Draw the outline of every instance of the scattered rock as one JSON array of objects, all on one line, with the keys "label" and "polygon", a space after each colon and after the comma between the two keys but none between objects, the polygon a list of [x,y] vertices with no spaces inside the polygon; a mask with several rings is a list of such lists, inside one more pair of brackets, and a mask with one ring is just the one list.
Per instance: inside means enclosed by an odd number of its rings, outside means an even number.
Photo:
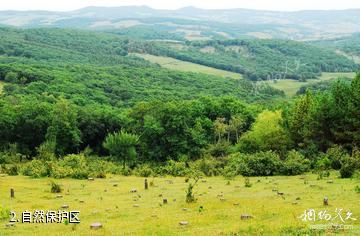
[{"label": "scattered rock", "polygon": [[138,190],[134,188],[129,191],[132,193],[136,193],[137,191]]},{"label": "scattered rock", "polygon": [[206,179],[202,179],[201,182],[206,183],[208,181]]},{"label": "scattered rock", "polygon": [[233,203],[234,206],[239,206],[239,203]]},{"label": "scattered rock", "polygon": [[103,227],[101,223],[95,222],[97,223],[93,223],[90,225],[90,229],[95,229],[93,230],[99,229]]},{"label": "scattered rock", "polygon": [[188,211],[188,208],[182,208],[182,211]]},{"label": "scattered rock", "polygon": [[164,205],[168,203],[168,200],[167,199],[163,199],[163,203]]},{"label": "scattered rock", "polygon": [[331,184],[332,182],[333,184],[333,180],[328,180],[327,183]]},{"label": "scattered rock", "polygon": [[246,220],[251,219],[254,217],[248,214],[242,214],[241,216],[241,220]]},{"label": "scattered rock", "polygon": [[224,198],[220,198],[220,201],[224,201],[223,202],[227,200]]},{"label": "scattered rock", "polygon": [[159,216],[155,215],[151,215],[152,218],[157,218]]},{"label": "scattered rock", "polygon": [[134,204],[133,207],[138,208],[139,206],[139,204]]},{"label": "scattered rock", "polygon": [[107,189],[105,189],[104,192],[107,192]]},{"label": "scattered rock", "polygon": [[297,205],[299,203],[297,202],[293,202],[292,205]]},{"label": "scattered rock", "polygon": [[79,200],[79,203],[84,203],[84,200]]},{"label": "scattered rock", "polygon": [[64,196],[60,195],[56,195],[56,198],[62,198]]},{"label": "scattered rock", "polygon": [[186,221],[181,221],[180,220],[179,225],[184,226],[188,225],[188,222]]},{"label": "scattered rock", "polygon": [[159,194],[158,197],[163,197],[163,195],[161,194]]},{"label": "scattered rock", "polygon": [[301,198],[299,197],[297,197],[296,200],[301,200]]},{"label": "scattered rock", "polygon": [[118,184],[113,184],[113,187],[118,187]]},{"label": "scattered rock", "polygon": [[217,197],[223,197],[223,194],[218,194]]},{"label": "scattered rock", "polygon": [[209,186],[208,189],[212,189],[212,186]]},{"label": "scattered rock", "polygon": [[0,177],[6,177],[6,174],[0,174]]},{"label": "scattered rock", "polygon": [[272,189],[273,192],[278,192],[278,190],[276,189]]},{"label": "scattered rock", "polygon": [[64,209],[68,209],[70,207],[67,205],[62,205],[61,208]]},{"label": "scattered rock", "polygon": [[94,181],[94,178],[90,178],[92,177],[88,178],[89,181]]},{"label": "scattered rock", "polygon": [[283,192],[278,192],[277,194],[281,196],[285,195],[284,194]]}]

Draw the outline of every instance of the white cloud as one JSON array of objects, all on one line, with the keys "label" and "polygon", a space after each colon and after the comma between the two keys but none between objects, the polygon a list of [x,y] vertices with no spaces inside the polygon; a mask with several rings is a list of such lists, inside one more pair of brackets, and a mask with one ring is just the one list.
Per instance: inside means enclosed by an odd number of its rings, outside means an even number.
[{"label": "white cloud", "polygon": [[192,6],[209,9],[238,8],[258,9],[275,10],[283,10],[287,11],[311,9],[337,9],[360,8],[360,0],[295,0],[291,1],[277,0],[198,0],[121,0],[63,0],[59,1],[41,0],[12,0],[8,1],[2,0],[3,1],[0,5],[0,10],[55,10],[64,11],[77,9],[88,6],[112,6],[135,5],[147,5],[154,8],[163,9],[174,9],[186,6]]}]

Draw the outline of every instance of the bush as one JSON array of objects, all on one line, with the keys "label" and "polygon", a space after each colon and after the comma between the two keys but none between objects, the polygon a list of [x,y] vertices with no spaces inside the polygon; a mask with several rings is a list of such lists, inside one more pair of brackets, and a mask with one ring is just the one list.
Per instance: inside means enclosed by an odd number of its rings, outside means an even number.
[{"label": "bush", "polygon": [[203,158],[196,161],[191,164],[191,168],[201,171],[205,176],[216,176],[222,173],[223,163],[220,161],[212,157],[207,157],[209,158]]},{"label": "bush", "polygon": [[25,163],[23,167],[21,169],[21,173],[26,176],[30,176],[34,178],[37,178],[49,176],[50,172],[49,167],[50,166],[39,160],[32,160],[32,161]]},{"label": "bush", "polygon": [[57,163],[53,163],[51,166],[50,175],[52,177],[58,179],[69,177],[70,177],[72,172],[71,168],[64,166],[62,166]]},{"label": "bush", "polygon": [[185,162],[177,162],[173,160],[169,160],[166,165],[159,169],[161,170],[158,170],[162,173],[159,173],[163,175],[182,176],[186,176],[189,172],[190,171],[189,168]]},{"label": "bush", "polygon": [[300,153],[294,150],[293,150],[289,152],[288,152],[287,156],[284,162],[283,161],[283,166],[281,170],[281,173],[285,175],[298,175],[303,173],[309,171],[310,167],[310,161],[307,159]]},{"label": "bush", "polygon": [[341,165],[341,160],[347,157],[348,155],[344,149],[340,146],[336,145],[327,150],[326,155],[326,157],[330,160],[332,169],[338,170],[341,168],[342,164]]},{"label": "bush", "polygon": [[69,177],[77,179],[84,179],[88,178],[89,174],[89,170],[88,165],[86,161],[85,156],[81,154],[75,155],[77,154],[72,154],[65,156],[63,160],[59,161],[59,164],[64,167],[71,169],[70,175]]},{"label": "bush", "polygon": [[0,220],[8,220],[10,217],[10,210],[6,208],[1,205],[0,206]]},{"label": "bush", "polygon": [[142,177],[149,177],[153,175],[153,171],[149,165],[148,164],[145,164],[137,166],[135,170],[134,171],[135,175]]},{"label": "bush", "polygon": [[62,190],[60,185],[52,181],[50,184],[51,184],[51,193],[60,193]]},{"label": "bush", "polygon": [[15,164],[11,164],[13,165],[6,166],[5,171],[5,173],[11,176],[15,176],[18,175],[18,166]]},{"label": "bush", "polygon": [[226,141],[220,141],[220,142],[210,145],[207,151],[207,153],[211,155],[211,156],[218,157],[222,157],[226,156],[231,153],[231,143]]},{"label": "bush", "polygon": [[354,150],[352,155],[351,157],[349,156],[344,157],[341,162],[341,167],[340,172],[341,178],[349,178],[353,176],[356,171],[360,169],[360,150]]}]

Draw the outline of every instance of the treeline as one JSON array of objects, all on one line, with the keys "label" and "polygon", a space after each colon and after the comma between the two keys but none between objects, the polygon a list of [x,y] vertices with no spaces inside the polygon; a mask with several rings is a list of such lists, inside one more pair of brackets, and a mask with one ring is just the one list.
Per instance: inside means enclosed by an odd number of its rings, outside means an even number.
[{"label": "treeline", "polygon": [[[154,164],[169,163],[180,169],[191,161],[202,160],[214,167],[213,171],[229,173],[248,175],[298,174],[313,168],[318,169],[322,175],[332,168],[341,170],[342,177],[350,177],[359,168],[360,124],[359,114],[360,100],[360,74],[350,84],[339,82],[334,84],[331,90],[314,94],[309,92],[297,98],[293,103],[280,105],[269,109],[256,105],[249,105],[235,98],[228,97],[220,98],[206,97],[188,101],[152,102],[141,102],[128,109],[121,110],[97,106],[79,107],[63,99],[50,102],[42,102],[31,99],[18,100],[11,96],[1,101],[0,137],[2,150],[2,163],[6,162],[7,153],[15,148],[16,153],[21,153],[23,159],[30,159],[44,154],[44,150],[50,150],[58,158],[68,154],[79,152],[90,148],[94,154],[102,156],[110,153],[119,161],[123,161],[132,168],[142,163]],[[114,135],[110,144],[105,144],[106,138]],[[113,153],[113,148],[123,151]]]},{"label": "treeline", "polygon": [[314,78],[318,76],[323,72],[351,72],[359,70],[359,66],[352,61],[343,56],[337,55],[335,52],[307,44],[298,42],[281,40],[273,40],[246,39],[242,40],[222,40],[200,41],[189,41],[180,47],[175,47],[166,43],[148,43],[132,45],[129,49],[142,53],[172,57],[178,59],[216,68],[244,74],[246,78],[251,80],[282,79],[286,78],[295,80]]}]

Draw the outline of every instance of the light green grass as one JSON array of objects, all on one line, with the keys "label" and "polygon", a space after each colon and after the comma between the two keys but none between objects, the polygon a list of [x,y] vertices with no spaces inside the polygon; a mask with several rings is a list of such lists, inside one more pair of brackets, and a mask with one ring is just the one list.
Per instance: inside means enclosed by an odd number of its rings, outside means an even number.
[{"label": "light green grass", "polygon": [[282,80],[277,80],[276,83],[273,81],[266,82],[271,86],[277,89],[283,90],[288,97],[294,96],[299,89],[303,86],[313,84],[318,82],[323,81],[334,79],[341,77],[346,77],[353,78],[355,77],[355,73],[322,73],[322,75],[318,78],[320,79],[310,79],[305,82],[301,82],[297,80],[286,79]]},{"label": "light green grass", "polygon": [[[93,181],[65,179],[55,181],[61,184],[64,190],[62,198],[56,198],[56,194],[50,192],[50,179],[33,179],[21,176],[11,177],[12,176],[0,177],[0,204],[15,211],[19,218],[22,211],[47,210],[57,210],[64,204],[70,205],[68,210],[80,210],[80,217],[81,223],[75,226],[62,224],[26,224],[18,223],[12,228],[5,228],[6,220],[0,221],[0,235],[135,235],[236,235],[281,235],[291,235],[289,231],[295,232],[300,229],[308,230],[311,223],[301,221],[298,217],[307,209],[326,210],[333,216],[336,208],[349,209],[358,220],[346,223],[354,226],[355,230],[340,231],[340,235],[360,235],[360,206],[359,202],[360,194],[355,192],[354,187],[360,184],[359,180],[337,179],[337,173],[333,172],[330,176],[334,183],[327,183],[327,180],[317,180],[316,175],[306,175],[308,184],[304,184],[304,180],[300,176],[288,177],[251,177],[252,188],[244,188],[244,177],[238,177],[228,185],[226,180],[221,177],[205,178],[206,182],[200,181],[195,188],[197,202],[191,204],[185,203],[185,192],[187,185],[183,178],[154,178],[155,186],[145,190],[143,186],[144,178],[135,177],[110,176],[106,179],[97,179]],[[103,229],[95,231],[88,228],[92,222],[99,222],[103,223]],[[241,214],[251,214],[254,218],[250,220],[240,220]],[[15,188],[15,199],[10,199],[9,188]],[[329,200],[329,206],[323,206],[323,199],[326,195]],[[272,190],[277,189],[284,193],[284,199]],[[180,226],[179,221],[189,221],[188,226]],[[169,203],[160,207],[163,198],[167,198]],[[136,188],[139,193],[130,193],[131,188]],[[204,212],[199,212],[200,205],[204,208]],[[221,201],[219,195],[223,195],[225,201]],[[174,184],[169,184],[166,180],[172,180]],[[322,220],[314,223],[321,224]],[[137,203],[139,207],[132,207]],[[284,233],[285,228],[290,230]],[[183,208],[189,209],[184,212]]]},{"label": "light green grass", "polygon": [[201,65],[189,62],[183,61],[168,57],[157,56],[146,54],[134,54],[141,57],[153,63],[156,63],[165,68],[182,71],[200,73],[208,74],[225,77],[228,77],[236,79],[241,79],[242,75],[240,74],[214,68]]}]

